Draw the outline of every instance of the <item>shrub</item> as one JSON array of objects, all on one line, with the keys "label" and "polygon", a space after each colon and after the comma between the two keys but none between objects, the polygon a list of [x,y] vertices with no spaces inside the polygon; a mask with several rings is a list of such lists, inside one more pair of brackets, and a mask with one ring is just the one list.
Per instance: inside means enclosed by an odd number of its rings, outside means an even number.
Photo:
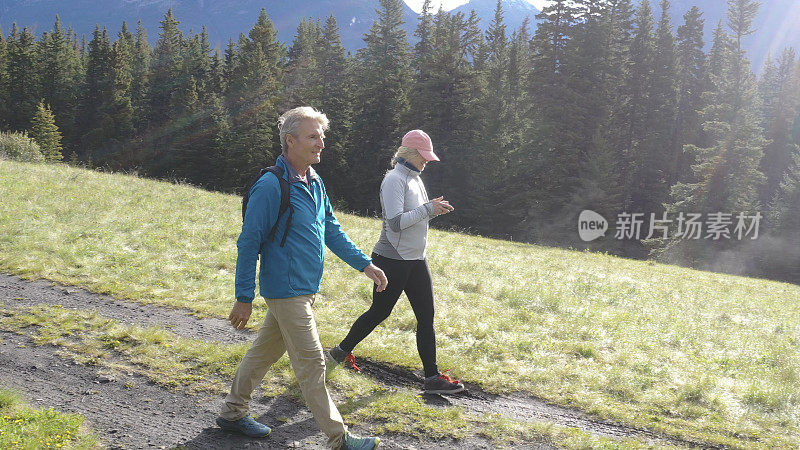
[{"label": "shrub", "polygon": [[28,137],[27,133],[0,132],[0,158],[11,159],[11,160],[27,162],[43,162],[45,159],[38,144]]}]

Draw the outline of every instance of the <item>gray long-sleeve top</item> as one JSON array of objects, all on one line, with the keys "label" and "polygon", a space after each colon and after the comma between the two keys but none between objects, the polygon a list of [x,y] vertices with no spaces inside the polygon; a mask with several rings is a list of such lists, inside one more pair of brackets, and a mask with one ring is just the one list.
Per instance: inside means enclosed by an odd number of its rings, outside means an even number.
[{"label": "gray long-sleeve top", "polygon": [[391,259],[410,260],[420,260],[425,258],[429,220],[434,217],[434,210],[418,172],[398,162],[393,169],[387,172],[381,185],[380,196],[384,220],[381,235],[373,250],[377,254]]}]

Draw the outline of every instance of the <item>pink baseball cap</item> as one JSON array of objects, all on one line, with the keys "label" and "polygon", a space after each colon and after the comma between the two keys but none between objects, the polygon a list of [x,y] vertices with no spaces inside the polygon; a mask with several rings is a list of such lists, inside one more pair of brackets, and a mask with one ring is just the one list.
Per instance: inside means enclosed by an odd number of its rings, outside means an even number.
[{"label": "pink baseball cap", "polygon": [[401,145],[405,147],[416,149],[425,160],[430,161],[441,161],[433,151],[432,141],[428,135],[423,130],[412,130],[404,135]]}]

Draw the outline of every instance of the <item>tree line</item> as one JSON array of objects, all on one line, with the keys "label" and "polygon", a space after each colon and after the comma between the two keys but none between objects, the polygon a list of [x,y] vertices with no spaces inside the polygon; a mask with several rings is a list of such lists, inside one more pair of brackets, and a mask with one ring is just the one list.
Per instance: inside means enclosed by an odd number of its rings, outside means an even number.
[{"label": "tree line", "polygon": [[[430,193],[448,197],[459,211],[436,220],[441,225],[509,239],[602,251],[640,258],[650,256],[701,267],[800,281],[800,130],[800,65],[792,48],[771,56],[757,79],[741,44],[750,35],[759,4],[751,0],[728,0],[728,21],[706,25],[700,8],[691,8],[676,29],[671,21],[669,0],[660,0],[655,11],[649,0],[557,0],[540,12],[535,30],[526,22],[516,30],[506,29],[501,1],[485,33],[476,14],[434,12],[426,0],[411,45],[402,25],[402,0],[380,0],[378,17],[355,55],[343,49],[336,19],[303,19],[289,48],[282,44],[264,9],[251,30],[222,49],[212,49],[206,31],[182,33],[170,9],[162,19],[156,46],[151,47],[141,21],[133,31],[124,22],[113,40],[107,29],[97,27],[88,42],[56,19],[53,29],[38,36],[15,24],[7,37],[0,31],[0,130],[27,131],[41,101],[47,104],[63,137],[63,155],[74,163],[115,170],[135,170],[146,176],[181,180],[210,189],[241,193],[257,169],[270,164],[281,151],[275,123],[281,111],[304,103],[325,111],[332,123],[319,168],[333,201],[341,208],[370,215],[378,212],[377,190],[392,153],[407,130],[419,127],[429,133],[443,162],[429,166],[423,175]],[[676,237],[580,240],[577,230],[579,213],[589,208],[614,223],[621,213],[642,213],[647,229],[651,218],[715,212],[763,216],[759,239],[692,239]],[[704,27],[714,25],[713,42],[705,52]]]}]

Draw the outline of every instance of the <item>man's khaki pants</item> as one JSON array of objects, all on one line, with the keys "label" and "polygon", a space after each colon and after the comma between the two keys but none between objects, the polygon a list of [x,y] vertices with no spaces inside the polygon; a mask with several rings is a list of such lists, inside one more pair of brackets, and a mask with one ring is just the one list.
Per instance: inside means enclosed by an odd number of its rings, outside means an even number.
[{"label": "man's khaki pants", "polygon": [[221,410],[221,416],[228,420],[238,420],[248,414],[252,392],[262,381],[267,371],[283,354],[287,352],[306,403],[322,431],[328,436],[328,445],[337,450],[342,444],[346,430],[342,417],[330,397],[325,385],[325,363],[323,349],[320,342],[311,306],[314,301],[314,295],[302,295],[295,297],[280,299],[266,299],[269,309],[263,324],[252,346],[246,353],[237,370],[230,393],[226,398]]}]

